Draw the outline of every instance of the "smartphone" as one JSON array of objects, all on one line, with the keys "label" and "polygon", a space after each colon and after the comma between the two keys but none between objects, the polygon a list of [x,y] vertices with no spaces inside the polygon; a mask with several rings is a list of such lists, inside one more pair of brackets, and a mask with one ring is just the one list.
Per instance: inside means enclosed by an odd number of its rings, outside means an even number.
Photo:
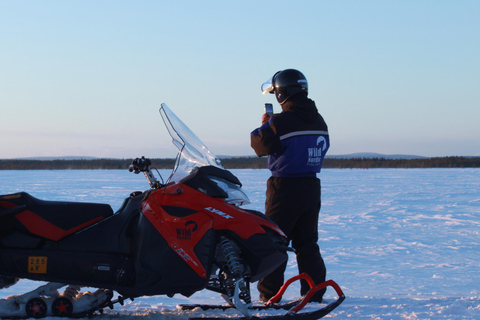
[{"label": "smartphone", "polygon": [[265,103],[265,113],[269,115],[270,116],[274,113],[273,110],[273,105],[270,103]]}]

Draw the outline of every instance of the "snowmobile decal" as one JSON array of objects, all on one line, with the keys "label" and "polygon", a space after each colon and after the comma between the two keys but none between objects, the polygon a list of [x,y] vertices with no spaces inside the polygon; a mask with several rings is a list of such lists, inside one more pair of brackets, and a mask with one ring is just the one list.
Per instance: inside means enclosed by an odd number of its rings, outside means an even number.
[{"label": "snowmobile decal", "polygon": [[187,254],[183,248],[180,248],[175,250],[187,263],[191,262],[193,264],[198,267],[198,264]]},{"label": "snowmobile decal", "polygon": [[[177,184],[166,188],[160,192],[158,191],[150,195],[148,199],[145,201],[144,206],[147,204],[153,208],[152,212],[160,212],[154,205],[162,203],[162,206],[170,206],[195,208],[196,212],[204,212],[210,215],[214,230],[231,230],[243,239],[247,239],[255,234],[265,234],[264,226],[273,230],[284,236],[280,228],[276,225],[252,213],[224,202],[223,199],[215,201],[215,206],[212,206],[212,198],[205,194],[182,183],[182,193],[178,194],[171,191],[179,189]],[[197,221],[198,227],[202,226],[202,222]],[[225,215],[232,217],[227,219]],[[223,219],[216,219],[217,216]],[[192,220],[191,215],[188,220]],[[156,198],[154,201],[152,198]]]},{"label": "snowmobile decal", "polygon": [[178,228],[176,229],[177,235],[177,239],[182,240],[191,240],[192,238],[192,233],[196,231],[198,228],[198,226],[196,222],[194,221],[187,221],[184,228]]},{"label": "snowmobile decal", "polygon": [[[148,199],[143,204],[142,211],[145,216],[168,243],[169,247],[181,257],[200,277],[207,278],[206,266],[203,265],[194,251],[195,247],[213,225],[213,221],[210,217],[198,212],[184,216],[181,214],[174,215],[174,211],[183,212],[188,203],[169,203],[162,191],[156,191],[150,195]],[[168,212],[164,209],[168,207]],[[192,227],[187,229],[188,225]]]},{"label": "snowmobile decal", "polygon": [[208,207],[204,209],[211,212],[212,212],[226,219],[233,219],[233,217],[227,214],[226,213],[212,207]]},{"label": "snowmobile decal", "polygon": [[96,218],[79,225],[68,230],[63,229],[46,220],[33,212],[29,210],[26,210],[16,215],[16,217],[31,233],[50,240],[57,241],[61,239],[101,220],[101,217]]}]

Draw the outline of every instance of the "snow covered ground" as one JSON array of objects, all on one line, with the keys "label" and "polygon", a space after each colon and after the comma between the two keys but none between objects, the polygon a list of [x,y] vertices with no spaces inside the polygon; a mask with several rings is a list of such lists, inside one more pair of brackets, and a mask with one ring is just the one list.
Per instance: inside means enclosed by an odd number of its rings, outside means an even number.
[{"label": "snow covered ground", "polygon": [[[344,170],[326,169],[322,171],[322,207],[319,224],[319,242],[328,270],[327,278],[335,280],[342,288],[348,298],[327,317],[338,319],[480,319],[480,169],[404,169]],[[0,194],[26,191],[41,199],[110,203],[116,210],[124,198],[133,190],[145,190],[148,186],[143,176],[124,171],[69,170],[65,171],[0,171]],[[225,314],[233,318],[237,316],[236,311],[221,312],[181,311],[175,308],[178,303],[223,303],[217,294],[205,291],[197,293],[188,299],[180,296],[169,298],[162,296],[140,298],[105,313],[103,319],[184,319],[189,316],[214,315]],[[268,170],[232,170],[242,182],[252,202],[247,208],[263,211],[265,183],[269,175]],[[0,293],[0,298],[34,289],[38,284],[23,280],[19,284]],[[290,257],[287,277],[297,274],[295,259]],[[296,299],[299,286],[287,290],[286,300]],[[328,290],[326,299],[333,300],[336,292]],[[162,171],[165,179],[169,172]],[[308,309],[319,306],[313,303]],[[258,293],[253,289],[255,299]]]}]

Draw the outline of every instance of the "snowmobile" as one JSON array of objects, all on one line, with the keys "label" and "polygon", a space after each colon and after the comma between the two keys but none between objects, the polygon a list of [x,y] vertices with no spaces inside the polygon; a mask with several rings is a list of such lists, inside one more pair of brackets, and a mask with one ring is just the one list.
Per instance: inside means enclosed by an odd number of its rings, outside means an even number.
[{"label": "snowmobile", "polygon": [[[48,316],[75,317],[90,315],[125,299],[143,296],[182,294],[187,297],[198,291],[206,289],[220,293],[224,299],[246,317],[250,317],[251,304],[250,285],[268,274],[288,259],[286,237],[279,227],[260,212],[242,209],[241,205],[250,203],[248,197],[242,190],[239,179],[222,166],[221,162],[166,105],[162,104],[160,113],[174,144],[179,150],[173,172],[165,183],[160,174],[155,175],[151,160],[144,157],[136,158],[128,168],[131,172],[144,174],[150,186],[149,190],[132,192],[115,213],[109,204],[51,201],[42,200],[24,192],[0,196],[0,289],[7,288],[23,278],[47,283],[32,291],[0,300],[0,318],[40,318]],[[336,283],[320,284],[334,286],[340,298],[327,308],[333,309],[345,298]],[[84,287],[95,288],[95,292],[80,292]],[[113,299],[114,292],[119,294],[118,299]]]}]

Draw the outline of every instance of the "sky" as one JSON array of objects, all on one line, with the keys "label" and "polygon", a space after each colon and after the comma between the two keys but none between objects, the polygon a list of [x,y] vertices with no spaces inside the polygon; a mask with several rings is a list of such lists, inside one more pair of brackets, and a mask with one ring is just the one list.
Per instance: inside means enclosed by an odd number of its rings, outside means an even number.
[{"label": "sky", "polygon": [[480,1],[461,0],[323,1],[319,0],[281,1],[124,1],[120,0],[78,1],[44,1],[0,0],[0,159],[24,157],[87,156],[106,158],[133,158],[142,155],[153,158],[173,158],[177,153],[157,111],[162,103],[166,103],[216,155],[249,156],[255,154],[250,146],[250,132],[259,126],[265,103],[273,103],[276,113],[281,110],[273,95],[262,95],[260,85],[278,71],[292,67],[302,71],[308,79],[309,95],[328,124],[331,144],[329,155],[369,152],[431,156],[480,156]]}]

